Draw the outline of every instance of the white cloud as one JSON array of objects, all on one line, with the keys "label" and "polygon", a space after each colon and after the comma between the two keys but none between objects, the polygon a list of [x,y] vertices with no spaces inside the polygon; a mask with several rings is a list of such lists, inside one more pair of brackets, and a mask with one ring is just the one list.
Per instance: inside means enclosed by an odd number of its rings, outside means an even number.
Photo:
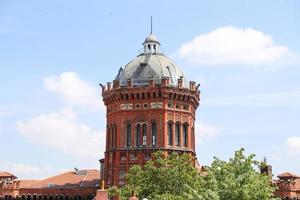
[{"label": "white cloud", "polygon": [[59,113],[53,113],[46,115],[42,115],[34,117],[29,120],[25,121],[17,121],[17,128],[18,132],[29,140],[33,143],[47,146],[56,148],[61,150],[75,157],[87,158],[94,159],[99,159],[101,155],[104,150],[105,138],[104,132],[94,131],[89,127],[85,125],[78,123],[76,113],[70,108],[65,108]]},{"label": "white cloud", "polygon": [[206,34],[202,34],[195,37],[193,40],[183,44],[177,52],[177,55],[182,58],[187,59],[189,62],[197,64],[209,64],[213,65],[230,64],[266,64],[281,60],[292,54],[288,47],[275,44],[271,36],[260,31],[250,28],[243,29],[231,26],[224,26]]},{"label": "white cloud", "polygon": [[0,167],[1,165],[0,171],[7,171],[15,175],[16,176],[20,179],[38,179],[45,178],[49,176],[53,176],[57,171],[51,167],[48,166],[44,167],[30,165],[19,163],[12,163],[1,161],[0,162]]},{"label": "white cloud", "polygon": [[201,103],[206,106],[206,105],[211,106],[246,106],[267,107],[299,107],[300,105],[300,91],[295,90],[293,91],[279,92],[260,94],[255,94],[236,96],[211,99],[203,99]]},{"label": "white cloud", "polygon": [[0,105],[0,117],[7,117],[12,116],[18,112],[19,110],[23,110],[22,109],[20,106],[12,104],[2,104],[4,105]]},{"label": "white cloud", "polygon": [[48,77],[44,79],[44,84],[47,89],[61,96],[65,101],[65,102],[74,106],[81,106],[89,108],[91,110],[99,109],[100,108],[104,108],[102,101],[100,97],[100,90],[98,90],[89,83],[82,80],[78,74],[74,72],[64,72],[57,76]]},{"label": "white cloud", "polygon": [[298,155],[299,157],[300,153],[300,137],[290,137],[286,142],[286,144],[288,151],[289,154],[295,156],[293,155],[297,156]]},{"label": "white cloud", "polygon": [[196,122],[195,126],[196,134],[196,142],[200,142],[200,143],[208,139],[215,138],[218,133],[219,132],[217,128],[217,127],[214,126],[203,122]]}]

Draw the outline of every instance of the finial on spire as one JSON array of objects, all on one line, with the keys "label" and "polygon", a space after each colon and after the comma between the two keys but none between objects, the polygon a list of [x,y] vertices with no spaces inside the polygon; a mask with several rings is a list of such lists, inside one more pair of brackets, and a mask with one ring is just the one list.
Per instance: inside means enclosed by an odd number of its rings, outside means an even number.
[{"label": "finial on spire", "polygon": [[151,30],[150,34],[152,34],[152,15],[151,18]]}]

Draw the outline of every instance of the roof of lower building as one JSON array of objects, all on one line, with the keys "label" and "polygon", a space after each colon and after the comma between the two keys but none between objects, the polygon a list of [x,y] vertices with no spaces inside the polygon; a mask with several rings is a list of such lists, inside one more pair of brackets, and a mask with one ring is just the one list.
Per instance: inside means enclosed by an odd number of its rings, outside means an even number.
[{"label": "roof of lower building", "polygon": [[292,178],[290,177],[296,178],[300,178],[298,175],[288,172],[284,172],[284,173],[278,175],[277,177],[280,178]]},{"label": "roof of lower building", "polygon": [[1,172],[0,170],[0,177],[12,177],[16,178],[16,176],[8,172],[5,171]]},{"label": "roof of lower building", "polygon": [[100,174],[99,170],[77,170],[75,171],[70,171],[59,174],[55,176],[51,177],[41,180],[20,180],[20,188],[80,188],[84,187],[85,188],[98,187],[100,178]]}]

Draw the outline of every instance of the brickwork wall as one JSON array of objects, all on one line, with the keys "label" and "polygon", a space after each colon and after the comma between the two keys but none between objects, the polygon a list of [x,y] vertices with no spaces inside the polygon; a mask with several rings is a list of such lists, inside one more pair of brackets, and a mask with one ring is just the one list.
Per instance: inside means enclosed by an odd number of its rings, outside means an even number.
[{"label": "brickwork wall", "polygon": [[[164,79],[161,85],[154,85],[150,79],[149,85],[136,87],[132,86],[129,80],[127,87],[119,87],[119,83],[115,81],[113,87],[109,84],[107,88],[103,88],[102,94],[104,103],[107,108],[107,122],[106,147],[104,165],[104,179],[107,187],[110,185],[121,185],[125,184],[123,176],[133,164],[143,165],[147,160],[151,159],[151,154],[159,150],[169,153],[173,152],[188,153],[195,157],[195,135],[194,131],[195,117],[195,112],[199,104],[200,98],[200,93],[194,82],[190,82],[190,88],[183,88],[180,84],[176,87],[168,85],[168,80]],[[168,123],[172,122],[172,144],[168,145]],[[152,145],[152,124],[156,122],[156,144]],[[131,127],[131,145],[127,146],[127,126],[129,123]],[[140,138],[139,136],[140,145],[137,145],[137,127],[140,123]],[[187,133],[187,144],[184,146],[184,126],[186,127]],[[143,142],[143,135],[144,125],[146,128],[146,143]],[[176,125],[179,133],[179,144],[176,143]]]},{"label": "brickwork wall", "polygon": [[16,190],[4,191],[0,191],[0,200],[6,199],[33,200],[89,200],[93,199],[96,195],[97,188],[90,188],[71,189],[61,188],[62,189],[56,188],[37,188],[33,189],[33,188],[28,189],[23,188]]}]

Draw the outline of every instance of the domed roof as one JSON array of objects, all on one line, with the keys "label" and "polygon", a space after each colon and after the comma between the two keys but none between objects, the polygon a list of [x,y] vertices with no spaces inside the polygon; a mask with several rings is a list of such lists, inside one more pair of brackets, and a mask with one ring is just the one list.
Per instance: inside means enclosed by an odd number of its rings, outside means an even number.
[{"label": "domed roof", "polygon": [[169,80],[170,85],[177,86],[178,79],[182,78],[183,82],[182,86],[187,87],[185,76],[182,71],[174,62],[164,55],[165,54],[160,53],[160,44],[155,35],[151,32],[149,36],[145,40],[143,44],[144,46],[144,53],[138,55],[135,59],[128,63],[125,67],[121,67],[117,76],[116,79],[120,81],[120,86],[127,86],[127,80],[131,78],[133,86],[137,86],[148,85],[150,79],[154,79],[155,84],[160,84],[163,77],[169,77],[170,81]]},{"label": "domed roof", "polygon": [[145,40],[143,44],[144,44],[148,42],[154,42],[159,43],[159,42],[156,36],[152,33],[145,39]]},{"label": "domed roof", "polygon": [[[121,86],[127,86],[127,79],[132,79],[133,86],[143,85],[147,85],[150,79],[154,79],[156,84],[161,84],[161,77],[170,77],[170,85],[176,86],[178,78],[183,78],[184,81],[185,77],[181,69],[171,60],[162,53],[152,53],[154,54],[147,53],[143,53],[138,56],[133,60],[127,64],[124,68],[121,68],[115,80],[119,80]],[[187,86],[183,80],[183,87]]]}]

